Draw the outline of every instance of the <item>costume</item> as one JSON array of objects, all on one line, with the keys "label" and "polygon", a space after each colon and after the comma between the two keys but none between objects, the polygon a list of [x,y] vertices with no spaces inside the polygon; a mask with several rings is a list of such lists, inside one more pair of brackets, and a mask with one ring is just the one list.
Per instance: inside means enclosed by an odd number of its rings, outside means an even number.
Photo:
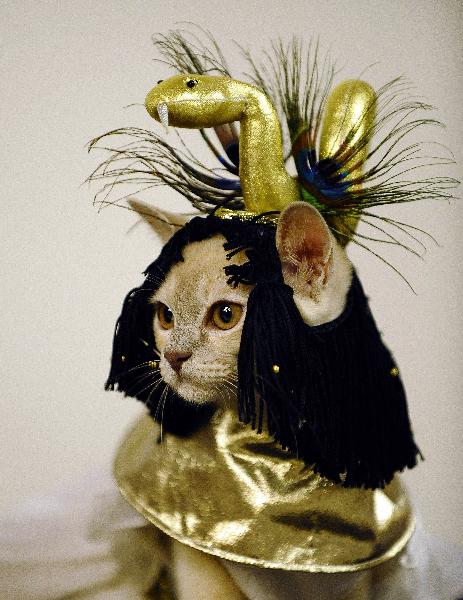
[{"label": "costume", "polygon": [[[304,79],[300,44],[276,45],[269,76],[246,54],[254,73],[251,84],[232,79],[221,58],[207,49],[194,47],[179,32],[157,39],[165,58],[182,74],[160,82],[146,97],[147,112],[166,126],[197,128],[227,172],[210,170],[153,133],[135,129],[117,130],[108,135],[130,135],[134,143],[116,149],[91,178],[151,181],[169,185],[189,199],[193,206],[209,216],[192,220],[171,237],[158,258],[146,270],[143,284],[129,293],[116,326],[111,369],[106,386],[144,401],[154,421],[162,421],[165,439],[150,418],[140,421],[118,452],[115,472],[121,491],[130,503],[161,530],[184,544],[229,561],[270,569],[311,573],[353,573],[389,561],[404,549],[414,529],[414,518],[406,495],[394,473],[415,465],[420,454],[412,435],[400,374],[374,323],[360,282],[354,273],[344,310],[335,320],[313,327],[304,323],[284,276],[284,262],[275,239],[278,216],[291,204],[305,202],[319,211],[342,247],[351,239],[364,247],[372,237],[355,231],[359,217],[389,242],[405,246],[391,230],[413,237],[413,228],[369,212],[381,204],[449,196],[453,181],[445,178],[416,181],[388,177],[394,168],[413,158],[415,146],[395,149],[405,134],[428,121],[409,117],[426,105],[401,97],[400,82],[391,82],[375,93],[367,83],[352,79],[331,90],[334,71],[324,64],[321,77],[317,69],[318,50],[311,49]],[[169,388],[137,388],[136,368],[159,369],[159,354],[153,335],[154,306],[149,299],[179,261],[186,246],[222,234],[228,260],[241,251],[248,259],[242,264],[223,264],[230,286],[251,285],[238,359],[237,411],[215,411],[212,406],[190,407]],[[286,120],[290,152],[297,171],[296,179],[287,172],[279,117],[271,101],[272,97]],[[213,126],[225,152],[224,157],[204,130]],[[370,139],[393,121],[390,131],[372,148]],[[239,137],[232,122],[240,121]]]},{"label": "costume", "polygon": [[237,421],[233,410],[212,416],[211,423],[186,438],[167,434],[162,444],[158,444],[159,426],[148,417],[135,427],[119,450],[114,468],[120,489],[129,502],[150,521],[170,536],[195,548],[218,557],[253,566],[290,571],[321,572],[327,573],[352,572],[381,564],[397,554],[407,543],[414,529],[414,516],[405,492],[397,479],[384,489],[368,490],[347,488],[337,485],[305,468],[301,460],[289,459],[268,434],[259,434]]},{"label": "costume", "polygon": [[403,388],[393,359],[382,341],[368,307],[366,298],[358,278],[354,275],[344,311],[335,321],[316,327],[306,326],[294,303],[292,290],[283,282],[280,263],[274,241],[274,229],[270,224],[211,216],[193,219],[171,238],[158,259],[147,268],[145,283],[129,293],[116,327],[112,365],[107,384],[108,389],[118,389],[145,402],[153,418],[160,420],[159,404],[162,395],[167,392],[163,421],[168,430],[172,421],[179,421],[183,401],[177,399],[171,389],[160,386],[155,390],[136,385],[140,365],[154,364],[158,355],[151,324],[154,318],[154,307],[149,299],[173,264],[181,260],[181,252],[187,244],[205,239],[219,232],[227,239],[226,249],[230,255],[245,246],[249,261],[240,266],[224,266],[231,285],[244,282],[255,286],[249,297],[238,360],[238,418],[262,433],[264,415],[268,430],[280,444],[300,457],[316,471],[346,486],[378,487],[390,482],[395,471],[414,465],[418,451],[411,433]]}]

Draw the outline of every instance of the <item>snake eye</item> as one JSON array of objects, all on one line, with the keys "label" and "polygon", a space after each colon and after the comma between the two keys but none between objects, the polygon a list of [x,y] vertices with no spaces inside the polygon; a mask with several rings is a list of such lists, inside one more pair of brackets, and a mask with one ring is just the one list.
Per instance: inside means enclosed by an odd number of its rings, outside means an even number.
[{"label": "snake eye", "polygon": [[212,307],[211,323],[218,329],[227,330],[233,328],[239,321],[243,312],[242,306],[238,304],[229,302],[219,302]]},{"label": "snake eye", "polygon": [[186,86],[191,89],[192,88],[193,88],[198,84],[198,80],[196,79],[187,79],[186,82]]},{"label": "snake eye", "polygon": [[160,324],[163,329],[171,329],[174,325],[174,315],[171,309],[167,306],[165,304],[159,303],[157,309],[157,316]]}]

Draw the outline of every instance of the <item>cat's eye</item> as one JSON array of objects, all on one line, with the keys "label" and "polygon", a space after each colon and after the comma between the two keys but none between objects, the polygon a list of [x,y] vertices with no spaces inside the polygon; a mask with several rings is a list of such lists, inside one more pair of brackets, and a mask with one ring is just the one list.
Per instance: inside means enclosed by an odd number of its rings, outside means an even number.
[{"label": "cat's eye", "polygon": [[162,303],[158,303],[156,313],[160,324],[163,329],[171,329],[174,325],[174,315],[172,311],[169,307]]},{"label": "cat's eye", "polygon": [[216,304],[212,308],[211,317],[211,321],[213,325],[220,329],[225,330],[233,328],[239,321],[242,315],[243,307],[239,304],[228,302],[221,302]]}]

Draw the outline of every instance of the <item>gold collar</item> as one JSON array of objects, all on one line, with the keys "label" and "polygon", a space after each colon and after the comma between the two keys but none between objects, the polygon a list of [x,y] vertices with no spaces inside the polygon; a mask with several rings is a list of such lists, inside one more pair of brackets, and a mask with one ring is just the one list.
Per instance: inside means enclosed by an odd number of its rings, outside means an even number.
[{"label": "gold collar", "polygon": [[406,493],[397,477],[384,489],[371,490],[342,488],[308,469],[301,460],[291,458],[267,434],[258,434],[249,427],[240,423],[232,411],[226,410],[215,414],[210,423],[186,439],[165,433],[160,443],[160,427],[149,417],[142,418],[129,433],[119,449],[115,462],[114,471],[120,490],[129,502],[151,522],[170,536],[201,551],[226,559],[267,568],[314,572],[349,572],[371,567],[386,561],[403,549],[413,533],[414,519]]}]

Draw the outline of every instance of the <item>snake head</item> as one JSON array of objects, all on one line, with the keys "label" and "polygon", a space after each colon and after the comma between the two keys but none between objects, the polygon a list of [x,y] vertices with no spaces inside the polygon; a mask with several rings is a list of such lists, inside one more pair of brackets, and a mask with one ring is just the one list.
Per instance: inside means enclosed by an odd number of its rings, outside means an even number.
[{"label": "snake head", "polygon": [[145,101],[145,105],[150,116],[164,124],[165,128],[169,125],[185,128],[203,128],[214,127],[242,119],[246,107],[248,94],[253,91],[253,86],[224,76],[215,76],[195,74],[181,74],[162,81],[149,92]]}]

